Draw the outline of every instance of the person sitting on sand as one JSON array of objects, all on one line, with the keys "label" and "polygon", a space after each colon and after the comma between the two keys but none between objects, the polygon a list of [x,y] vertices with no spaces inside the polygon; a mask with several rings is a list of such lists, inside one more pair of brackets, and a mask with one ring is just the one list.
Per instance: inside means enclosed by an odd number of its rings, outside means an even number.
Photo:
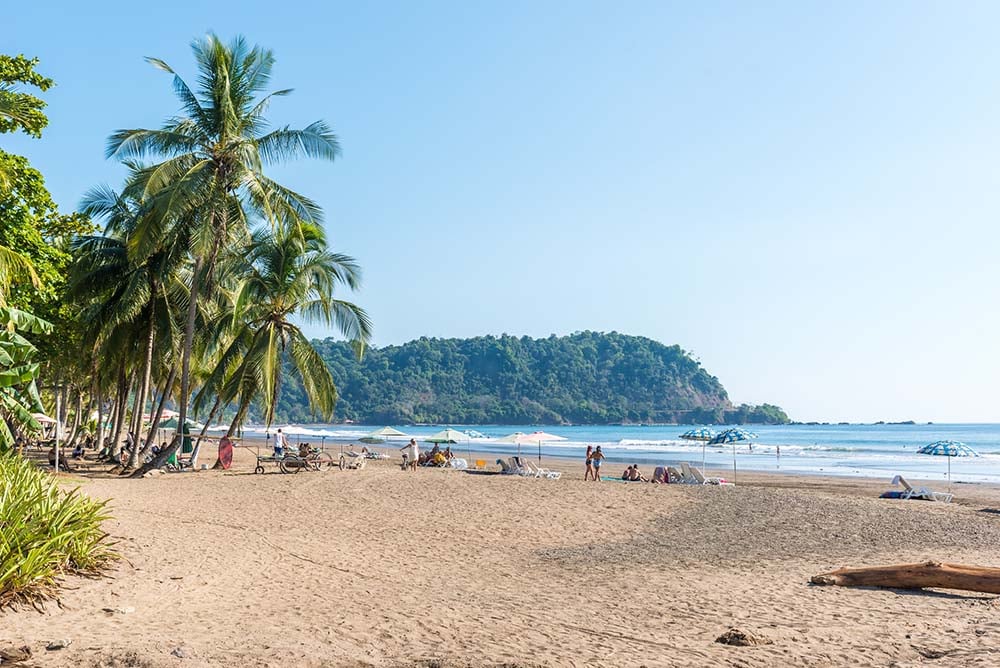
[{"label": "person sitting on sand", "polygon": [[601,463],[605,457],[602,451],[601,446],[597,446],[592,455],[592,464],[594,471],[594,480],[599,482],[601,481],[600,472]]},{"label": "person sitting on sand", "polygon": [[633,465],[629,465],[624,471],[621,477],[622,480],[627,481],[632,480]]},{"label": "person sitting on sand", "polygon": [[630,475],[628,479],[630,481],[646,482],[647,481],[641,474],[639,470],[637,465],[632,465]]},{"label": "person sitting on sand", "polygon": [[[63,451],[59,452],[59,469],[71,472],[74,470],[69,464]],[[48,453],[48,460],[51,467],[55,468],[56,458],[56,448],[54,444]]]},{"label": "person sitting on sand", "polygon": [[83,457],[84,449],[84,445],[82,442],[78,442],[74,448],[72,452],[72,457],[75,459],[79,459]]}]

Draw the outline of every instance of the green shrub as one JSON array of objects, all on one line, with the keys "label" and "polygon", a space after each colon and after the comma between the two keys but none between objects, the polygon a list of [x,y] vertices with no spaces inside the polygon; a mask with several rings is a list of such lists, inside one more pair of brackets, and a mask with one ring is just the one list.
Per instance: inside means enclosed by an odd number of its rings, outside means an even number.
[{"label": "green shrub", "polygon": [[107,518],[106,501],[96,501],[82,494],[76,489],[68,492],[60,489],[55,479],[26,460],[11,453],[0,454],[0,608],[17,602],[32,602],[54,595],[57,577],[65,573],[98,574],[115,556],[101,527],[102,521]]}]

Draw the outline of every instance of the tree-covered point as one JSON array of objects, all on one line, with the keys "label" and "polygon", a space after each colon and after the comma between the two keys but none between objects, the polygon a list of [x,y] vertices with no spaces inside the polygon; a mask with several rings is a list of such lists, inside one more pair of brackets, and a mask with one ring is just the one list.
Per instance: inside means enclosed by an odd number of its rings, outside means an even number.
[{"label": "tree-covered point", "polygon": [[[467,339],[422,338],[403,345],[369,349],[360,362],[349,344],[328,339],[314,344],[330,369],[340,393],[335,417],[367,423],[535,424],[680,423],[787,423],[785,412],[773,405],[733,407],[722,384],[679,346],[667,346],[647,338],[613,333],[582,332],[567,336],[541,339],[485,336]],[[308,402],[299,383],[291,378],[283,388],[276,415],[280,421],[310,422]]]}]

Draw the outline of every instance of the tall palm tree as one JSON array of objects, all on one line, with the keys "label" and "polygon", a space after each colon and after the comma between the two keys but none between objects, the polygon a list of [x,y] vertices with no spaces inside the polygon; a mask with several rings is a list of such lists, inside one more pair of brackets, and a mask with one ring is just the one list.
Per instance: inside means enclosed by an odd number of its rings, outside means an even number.
[{"label": "tall palm tree", "polygon": [[274,224],[284,220],[320,221],[321,210],[313,201],[264,176],[263,166],[303,156],[332,160],[341,152],[336,137],[324,122],[318,121],[298,130],[285,127],[269,130],[265,114],[273,98],[292,92],[286,89],[264,94],[270,83],[274,54],[237,37],[227,45],[213,34],[191,44],[200,77],[194,90],[161,59],[148,59],[155,66],[173,75],[174,90],[181,103],[181,115],[168,120],[160,129],[120,129],[109,138],[107,156],[139,160],[151,157],[162,160],[142,170],[129,186],[130,192],[160,213],[146,218],[129,245],[130,256],[140,257],[151,253],[159,244],[166,225],[180,225],[188,228],[193,267],[183,346],[178,430],[170,451],[176,450],[187,414],[190,392],[190,368],[198,298],[203,284],[210,281],[220,252],[228,242],[247,234],[249,217],[259,216]]},{"label": "tall palm tree", "polygon": [[353,258],[328,251],[321,227],[302,223],[297,226],[283,225],[274,230],[263,228],[256,231],[245,256],[242,286],[233,311],[235,333],[217,368],[225,378],[221,392],[226,400],[236,400],[237,411],[229,430],[230,437],[243,420],[252,401],[258,401],[263,410],[267,427],[273,420],[281,385],[284,361],[289,360],[292,368],[302,382],[313,412],[326,421],[332,417],[338,393],[328,367],[293,319],[337,327],[344,336],[354,343],[359,354],[371,339],[371,322],[362,308],[333,296],[339,285],[356,290],[360,281],[360,271]]}]

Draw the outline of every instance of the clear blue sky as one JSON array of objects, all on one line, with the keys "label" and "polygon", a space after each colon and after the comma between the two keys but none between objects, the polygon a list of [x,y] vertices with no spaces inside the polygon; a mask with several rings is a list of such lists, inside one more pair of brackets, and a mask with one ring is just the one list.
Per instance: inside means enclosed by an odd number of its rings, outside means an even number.
[{"label": "clear blue sky", "polygon": [[168,3],[21,3],[5,12],[3,52],[35,55],[59,85],[45,95],[52,124],[41,141],[3,136],[0,147],[31,157],[61,206],[71,210],[91,184],[120,181],[121,169],[102,158],[106,136],[117,128],[155,126],[177,109],[168,77],[142,61],[154,55],[191,75],[190,40],[212,29],[224,37],[240,33],[276,52],[275,86],[297,89],[272,107],[272,121],[301,125],[321,117],[335,126],[345,150],[338,164],[302,162],[276,170],[278,177],[324,204],[336,249],[355,255],[365,266],[365,289],[354,297],[374,315],[377,344],[399,343],[419,336],[550,335],[591,328],[643,335],[692,350],[738,401],[778,403],[796,419],[998,421],[1000,241],[1000,41],[997,3],[849,2],[710,3],[706,2],[281,3],[173,0]]}]

